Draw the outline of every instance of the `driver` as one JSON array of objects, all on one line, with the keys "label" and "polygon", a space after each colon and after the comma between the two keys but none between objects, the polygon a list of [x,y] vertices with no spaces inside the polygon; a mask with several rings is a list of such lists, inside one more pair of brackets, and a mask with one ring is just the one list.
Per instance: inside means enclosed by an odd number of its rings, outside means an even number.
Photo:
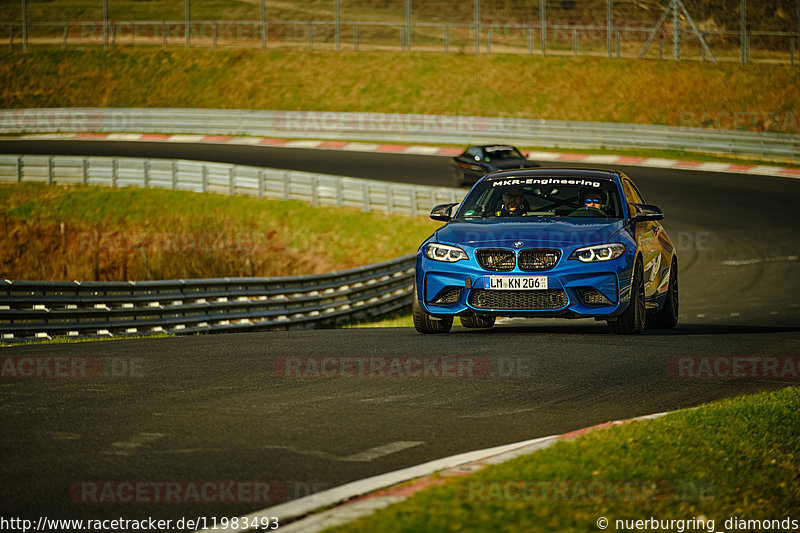
[{"label": "driver", "polygon": [[602,206],[601,199],[599,191],[589,190],[585,190],[581,195],[583,202],[583,209],[591,209],[602,210]]},{"label": "driver", "polygon": [[568,216],[577,217],[596,217],[607,216],[602,207],[601,191],[585,189],[581,192],[579,197],[581,201],[581,205]]},{"label": "driver", "polygon": [[527,202],[524,198],[524,193],[522,189],[518,187],[513,187],[506,190],[503,194],[503,203],[495,214],[499,217],[518,216],[523,216],[529,210],[529,206]]}]

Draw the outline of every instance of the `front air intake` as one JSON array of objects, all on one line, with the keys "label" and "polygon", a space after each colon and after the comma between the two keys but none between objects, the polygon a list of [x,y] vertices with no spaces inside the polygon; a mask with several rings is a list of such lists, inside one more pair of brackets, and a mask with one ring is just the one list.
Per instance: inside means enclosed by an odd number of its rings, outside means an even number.
[{"label": "front air intake", "polygon": [[505,249],[483,249],[477,251],[476,255],[479,263],[484,269],[492,271],[510,271],[514,269],[515,265],[515,255],[513,251]]},{"label": "front air intake", "polygon": [[560,257],[560,250],[554,249],[529,249],[523,250],[519,253],[519,269],[525,271],[537,271],[548,270],[556,266]]}]

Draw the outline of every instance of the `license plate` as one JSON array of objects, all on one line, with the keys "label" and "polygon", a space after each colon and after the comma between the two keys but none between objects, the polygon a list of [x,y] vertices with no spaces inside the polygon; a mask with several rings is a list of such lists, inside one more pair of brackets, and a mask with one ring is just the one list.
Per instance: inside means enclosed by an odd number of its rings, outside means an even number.
[{"label": "license plate", "polygon": [[548,278],[545,276],[486,276],[484,279],[484,289],[497,290],[544,290],[548,289]]}]

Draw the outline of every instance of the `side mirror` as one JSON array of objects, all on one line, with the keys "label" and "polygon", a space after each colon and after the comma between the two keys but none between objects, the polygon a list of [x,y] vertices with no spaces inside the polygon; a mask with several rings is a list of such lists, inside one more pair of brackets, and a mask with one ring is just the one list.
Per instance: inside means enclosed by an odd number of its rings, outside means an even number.
[{"label": "side mirror", "polygon": [[435,206],[430,213],[430,218],[434,220],[439,221],[446,222],[452,219],[451,212],[453,207],[458,205],[458,203],[451,203]]},{"label": "side mirror", "polygon": [[632,214],[632,218],[634,222],[663,220],[664,216],[663,212],[658,206],[649,204],[631,204],[635,210]]}]

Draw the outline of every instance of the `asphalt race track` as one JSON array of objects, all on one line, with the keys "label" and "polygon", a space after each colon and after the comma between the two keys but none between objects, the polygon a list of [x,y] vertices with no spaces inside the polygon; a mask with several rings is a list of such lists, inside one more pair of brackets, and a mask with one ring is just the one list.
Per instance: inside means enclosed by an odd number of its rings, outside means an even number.
[{"label": "asphalt race track", "polygon": [[[152,503],[120,501],[120,491],[102,503],[94,503],[95,491],[124,483],[179,482],[184,487],[209,481],[268,482],[274,499],[290,498],[452,454],[567,431],[611,420],[692,406],[726,396],[798,384],[800,377],[756,377],[745,371],[738,377],[678,375],[675,366],[689,362],[778,357],[800,354],[800,237],[797,230],[800,184],[800,180],[629,167],[626,171],[635,179],[647,201],[660,205],[667,214],[663,224],[680,250],[681,324],[673,331],[648,331],[637,337],[611,337],[603,324],[590,321],[510,321],[484,332],[455,327],[449,336],[421,336],[412,329],[291,331],[1,348],[3,376],[0,380],[1,466],[0,515],[30,518],[128,518],[233,517],[268,506],[262,501],[227,503]],[[148,155],[215,160],[438,185],[448,183],[447,158],[275,148],[98,142],[30,143],[2,141],[0,152]],[[45,364],[102,364],[105,375],[87,378],[13,378],[7,372],[31,356],[50,357]],[[390,364],[394,361],[430,363],[429,371],[413,377],[407,368],[397,377],[368,377],[357,365]],[[351,365],[324,378],[313,366],[325,356]],[[441,357],[458,358],[448,372],[438,365]]]}]

